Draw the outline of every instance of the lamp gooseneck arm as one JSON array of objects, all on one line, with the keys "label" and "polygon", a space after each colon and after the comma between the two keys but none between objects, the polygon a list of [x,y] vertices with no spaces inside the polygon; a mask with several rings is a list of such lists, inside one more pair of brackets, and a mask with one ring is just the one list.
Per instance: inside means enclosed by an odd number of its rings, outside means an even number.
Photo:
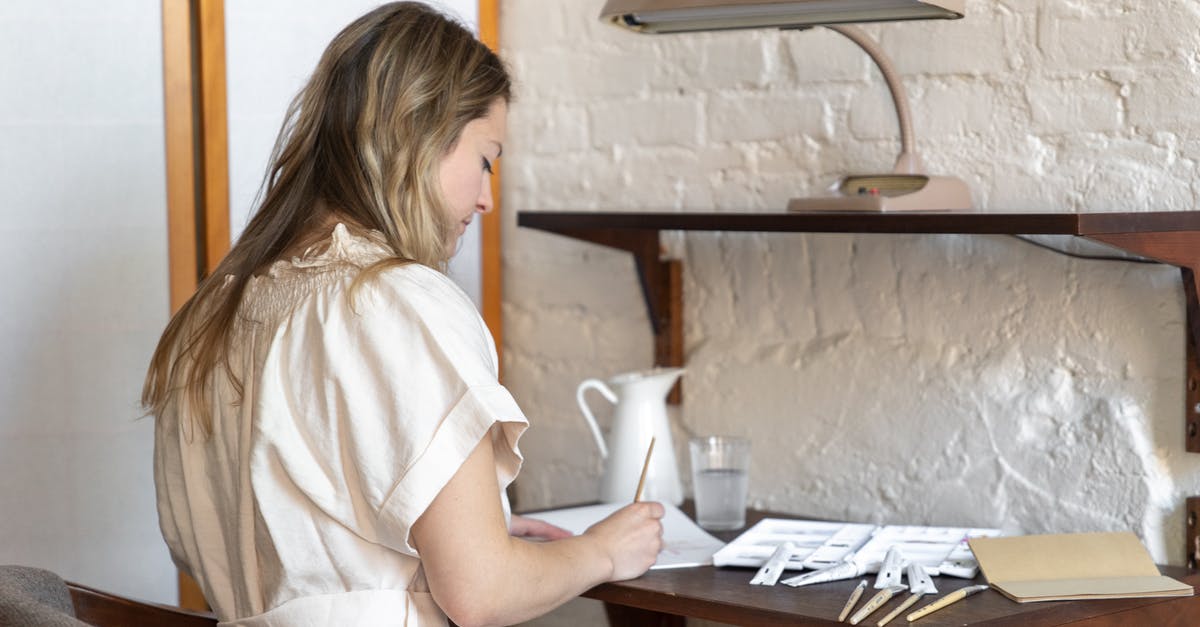
[{"label": "lamp gooseneck arm", "polygon": [[901,151],[894,168],[895,172],[906,174],[922,174],[924,168],[915,150],[910,109],[903,85],[890,60],[875,41],[864,31],[853,25],[824,25],[853,41],[870,57],[879,69],[890,91],[894,104],[900,129]]}]

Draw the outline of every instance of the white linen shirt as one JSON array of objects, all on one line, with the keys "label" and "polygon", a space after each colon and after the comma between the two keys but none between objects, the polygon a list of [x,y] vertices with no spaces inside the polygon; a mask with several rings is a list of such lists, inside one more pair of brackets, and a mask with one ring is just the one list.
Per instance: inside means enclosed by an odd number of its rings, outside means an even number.
[{"label": "white linen shirt", "polygon": [[212,435],[205,439],[177,403],[156,417],[155,475],[161,531],[177,564],[196,579],[224,625],[445,625],[448,621],[431,597],[410,538],[411,527],[482,439],[493,439],[501,497],[521,466],[517,441],[529,423],[507,390],[498,383],[495,343],[469,298],[440,272],[415,264],[389,268],[349,289],[364,268],[391,255],[380,234],[354,235],[339,223],[327,243],[294,260],[275,262],[266,274],[251,279],[243,294],[229,352],[230,371],[242,385],[241,393],[221,368],[211,379]]}]

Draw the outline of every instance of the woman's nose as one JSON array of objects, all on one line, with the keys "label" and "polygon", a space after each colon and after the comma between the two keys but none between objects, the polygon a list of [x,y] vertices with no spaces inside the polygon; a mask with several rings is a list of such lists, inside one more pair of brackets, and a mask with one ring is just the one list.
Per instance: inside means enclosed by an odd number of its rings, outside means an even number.
[{"label": "woman's nose", "polygon": [[492,176],[484,176],[481,186],[480,194],[476,204],[476,211],[481,214],[489,212],[494,208],[494,200],[492,190]]}]

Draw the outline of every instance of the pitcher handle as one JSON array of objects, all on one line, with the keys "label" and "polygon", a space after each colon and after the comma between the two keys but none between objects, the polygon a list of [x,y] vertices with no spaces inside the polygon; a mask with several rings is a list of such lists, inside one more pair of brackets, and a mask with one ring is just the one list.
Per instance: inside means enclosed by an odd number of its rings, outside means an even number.
[{"label": "pitcher handle", "polygon": [[608,457],[608,450],[596,421],[584,397],[584,392],[589,389],[594,389],[601,393],[610,403],[617,404],[618,398],[615,393],[603,382],[597,379],[586,379],[577,387],[576,400],[595,439],[603,459]]}]

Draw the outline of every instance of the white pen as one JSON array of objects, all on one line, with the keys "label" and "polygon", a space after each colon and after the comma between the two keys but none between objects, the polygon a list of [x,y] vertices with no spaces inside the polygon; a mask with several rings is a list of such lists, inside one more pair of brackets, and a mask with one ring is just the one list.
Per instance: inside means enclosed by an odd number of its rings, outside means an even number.
[{"label": "white pen", "polygon": [[907,622],[913,622],[927,615],[974,594],[990,588],[985,584],[971,586],[965,587],[950,593],[912,613],[908,614],[906,618]]},{"label": "white pen", "polygon": [[776,548],[772,555],[762,566],[751,581],[751,585],[762,585],[773,586],[777,583],[791,556],[795,551],[795,544],[790,541],[785,541]]},{"label": "white pen", "polygon": [[780,582],[786,585],[797,587],[817,583],[822,583],[853,578],[862,574],[866,570],[863,566],[851,561],[840,563],[815,571],[795,576]]},{"label": "white pen", "polygon": [[843,609],[838,617],[838,622],[844,622],[850,612],[861,597],[867,585],[867,580],[863,579],[853,591]]}]

